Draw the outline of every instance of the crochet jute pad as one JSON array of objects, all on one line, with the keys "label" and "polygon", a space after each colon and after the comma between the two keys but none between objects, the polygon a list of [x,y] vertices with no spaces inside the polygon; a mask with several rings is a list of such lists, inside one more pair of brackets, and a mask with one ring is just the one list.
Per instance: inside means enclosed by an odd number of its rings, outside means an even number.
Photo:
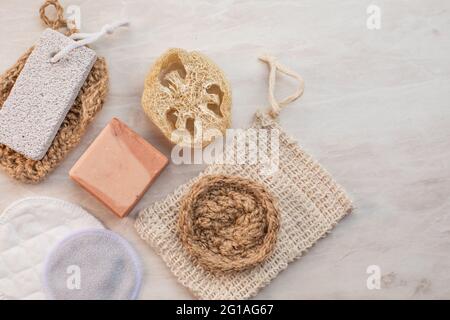
[{"label": "crochet jute pad", "polygon": [[[102,107],[107,93],[108,85],[108,73],[106,63],[104,58],[98,58],[91,70],[72,107],[66,116],[57,134],[44,158],[37,161],[29,159],[7,147],[4,145],[0,145],[0,166],[12,177],[18,180],[29,183],[35,183],[39,182],[47,176],[65,157],[79,142],[84,134],[87,127],[97,113]],[[15,82],[33,49],[31,47],[26,53],[22,55],[16,63],[0,77],[0,109],[7,98]],[[56,30],[68,26],[63,17],[63,10],[57,1],[47,1],[41,8],[41,20],[48,26]],[[45,15],[45,8],[50,5],[56,6],[58,16],[56,20],[49,20]],[[69,30],[69,33],[74,32],[74,30]]]},{"label": "crochet jute pad", "polygon": [[[298,258],[318,240],[326,235],[351,209],[351,202],[342,189],[335,183],[330,175],[289,137],[285,134],[274,120],[268,116],[259,114],[252,128],[262,128],[280,130],[280,168],[273,176],[262,175],[259,166],[247,166],[219,165],[209,166],[200,176],[180,187],[163,201],[155,203],[140,213],[135,226],[141,237],[157,251],[180,282],[191,290],[198,297],[204,299],[243,299],[251,297],[267,284],[294,259]],[[183,196],[201,176],[211,174],[234,175],[249,179],[253,179],[261,183],[277,198],[281,217],[281,223],[277,241],[274,251],[262,264],[250,270],[228,274],[219,275],[208,272],[192,259],[179,240],[176,228],[180,203]]]},{"label": "crochet jute pad", "polygon": [[273,196],[268,192],[264,186],[252,180],[236,176],[218,175],[206,175],[195,183],[184,197],[181,202],[178,218],[178,233],[185,249],[206,269],[212,272],[230,272],[241,271],[256,266],[270,256],[275,246],[279,229],[279,213]]}]

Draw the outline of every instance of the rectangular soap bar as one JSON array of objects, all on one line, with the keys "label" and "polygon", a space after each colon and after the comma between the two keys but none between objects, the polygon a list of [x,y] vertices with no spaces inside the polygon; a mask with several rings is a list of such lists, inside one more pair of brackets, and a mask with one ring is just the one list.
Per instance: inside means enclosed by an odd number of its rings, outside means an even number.
[{"label": "rectangular soap bar", "polygon": [[80,158],[70,171],[69,176],[121,218],[126,216],[141,198],[152,183],[168,163],[168,159],[150,144],[118,119],[113,118]]},{"label": "rectangular soap bar", "polygon": [[63,121],[74,102],[96,59],[96,52],[86,47],[80,47],[71,51],[59,61],[55,63],[50,62],[51,57],[65,46],[75,41],[58,32],[47,28],[43,33],[33,51],[28,58],[9,95],[0,111],[0,143],[5,145],[28,158],[35,160],[40,160],[45,156]]}]

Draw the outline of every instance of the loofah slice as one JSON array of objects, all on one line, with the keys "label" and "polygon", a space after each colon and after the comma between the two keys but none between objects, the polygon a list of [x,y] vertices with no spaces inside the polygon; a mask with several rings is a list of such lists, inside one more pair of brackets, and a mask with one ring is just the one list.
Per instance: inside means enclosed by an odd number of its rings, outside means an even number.
[{"label": "loofah slice", "polygon": [[182,243],[189,253],[207,270],[223,272],[239,271],[256,266],[266,259],[272,252],[275,246],[279,228],[279,214],[272,197],[267,191],[264,186],[254,181],[236,176],[216,175],[209,175],[203,177],[191,187],[182,200],[179,212],[178,227],[179,235]]},{"label": "loofah slice", "polygon": [[190,52],[180,49],[170,49],[157,60],[146,79],[142,100],[143,108],[147,115],[171,142],[184,146],[206,146],[219,134],[224,135],[231,122],[231,91],[223,73],[209,58],[197,52]]},{"label": "loofah slice", "polygon": [[[43,159],[36,161],[27,158],[4,145],[0,145],[0,166],[12,177],[18,180],[29,183],[35,183],[39,182],[47,176],[65,157],[79,142],[85,131],[88,125],[102,107],[107,93],[108,81],[108,73],[106,63],[103,58],[98,58],[90,72],[71,109],[66,116],[58,132],[49,149]],[[33,49],[31,48],[8,70],[4,74],[0,76],[0,109],[7,98],[15,82]]]}]

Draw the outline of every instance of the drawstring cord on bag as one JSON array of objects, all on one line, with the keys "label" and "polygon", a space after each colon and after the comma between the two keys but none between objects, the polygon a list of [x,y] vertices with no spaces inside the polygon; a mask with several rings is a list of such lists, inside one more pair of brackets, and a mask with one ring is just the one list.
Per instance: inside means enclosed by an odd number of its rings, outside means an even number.
[{"label": "drawstring cord on bag", "polygon": [[[271,107],[269,114],[272,118],[276,118],[279,114],[282,109],[290,103],[301,97],[304,91],[304,81],[302,77],[297,73],[278,62],[276,58],[272,56],[264,55],[258,58],[265,62],[269,65],[269,81],[268,96]],[[276,81],[276,71],[279,71],[293,78],[297,79],[299,83],[299,87],[297,88],[296,92],[279,102],[276,99],[274,93]]]},{"label": "drawstring cord on bag", "polygon": [[[110,24],[104,25],[99,32],[93,33],[78,33],[78,30],[74,29],[69,29],[67,21],[64,17],[64,10],[58,0],[46,0],[40,9],[40,17],[43,23],[54,30],[58,30],[62,28],[68,28],[65,34],[74,40],[78,40],[63,48],[51,58],[51,63],[56,63],[67,54],[71,51],[79,47],[87,45],[97,41],[106,34],[112,34],[118,27],[124,27],[129,25],[129,21],[120,21]],[[46,8],[52,5],[56,11],[56,19],[53,20],[48,18],[46,14]]]}]

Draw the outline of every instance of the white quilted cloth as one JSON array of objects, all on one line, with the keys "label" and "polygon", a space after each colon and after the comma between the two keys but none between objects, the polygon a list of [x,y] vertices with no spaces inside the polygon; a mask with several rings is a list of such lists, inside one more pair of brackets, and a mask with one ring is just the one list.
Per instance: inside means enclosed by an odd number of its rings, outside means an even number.
[{"label": "white quilted cloth", "polygon": [[42,274],[44,261],[50,250],[60,241],[74,231],[90,228],[105,228],[99,221],[79,206],[58,199],[45,197],[34,197],[20,200],[9,206],[0,216],[0,299],[46,299],[42,286]]}]

